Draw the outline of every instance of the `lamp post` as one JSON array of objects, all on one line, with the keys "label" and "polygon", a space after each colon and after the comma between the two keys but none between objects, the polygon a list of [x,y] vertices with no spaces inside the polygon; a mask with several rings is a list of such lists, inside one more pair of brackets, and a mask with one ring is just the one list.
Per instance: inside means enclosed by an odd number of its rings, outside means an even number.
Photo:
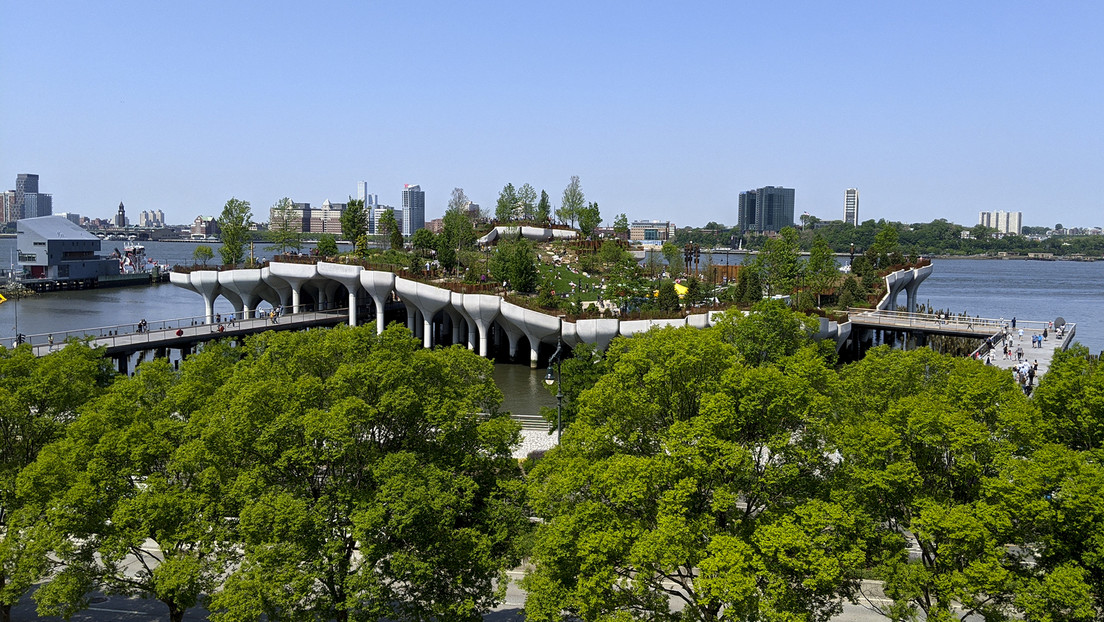
[{"label": "lamp post", "polygon": [[[562,391],[561,374],[562,352],[562,340],[557,340],[557,348],[549,360],[549,365],[545,380],[546,385],[551,386],[554,382],[557,387],[556,400],[557,398],[557,419],[556,423],[557,437],[557,446],[560,442],[562,427],[562,400],[563,396]],[[556,370],[554,375],[552,367],[554,362]]]}]

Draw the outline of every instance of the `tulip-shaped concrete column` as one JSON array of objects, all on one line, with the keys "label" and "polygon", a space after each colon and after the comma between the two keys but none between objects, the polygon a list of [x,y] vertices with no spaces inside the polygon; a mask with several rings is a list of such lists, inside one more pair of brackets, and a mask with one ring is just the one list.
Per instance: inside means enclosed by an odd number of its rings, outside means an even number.
[{"label": "tulip-shaped concrete column", "polygon": [[404,303],[408,302],[414,304],[423,317],[423,345],[427,348],[432,347],[432,318],[449,303],[451,298],[451,291],[422,283],[397,277],[395,281],[395,288]]},{"label": "tulip-shaped concrete column", "polygon": [[294,306],[292,303],[292,286],[285,280],[272,274],[270,267],[261,268],[261,276],[263,281],[271,290],[279,304],[283,306],[291,312],[294,312]]},{"label": "tulip-shaped concrete column", "polygon": [[[171,284],[187,289],[203,296],[203,293],[191,283],[191,273],[169,272],[169,279]],[[208,315],[210,315],[210,310],[208,310]]]},{"label": "tulip-shaped concrete column", "polygon": [[614,318],[600,318],[598,319],[583,319],[576,322],[574,327],[576,339],[580,342],[593,344],[600,350],[606,350],[610,343],[619,333],[620,321]]},{"label": "tulip-shaped concrete column", "polygon": [[224,293],[233,292],[242,300],[241,317],[245,318],[252,317],[258,303],[262,300],[261,291],[264,286],[259,269],[236,269],[217,272],[219,284],[223,287]]},{"label": "tulip-shaped concrete column", "polygon": [[462,298],[462,304],[465,312],[471,319],[478,332],[479,344],[479,356],[487,357],[489,330],[491,325],[498,315],[502,299],[496,295],[478,294],[465,294]]},{"label": "tulip-shaped concrete column", "polygon": [[896,310],[897,306],[896,302],[899,295],[902,290],[913,281],[913,274],[911,270],[899,270],[891,273],[885,276],[885,281],[888,293],[883,303],[880,307],[883,310]]},{"label": "tulip-shaped concrete column", "polygon": [[500,309],[502,314],[509,322],[524,332],[530,344],[530,368],[536,368],[538,363],[539,347],[540,341],[545,338],[559,333],[560,327],[560,318],[533,311],[507,302],[503,302]]},{"label": "tulip-shaped concrete column", "polygon": [[317,263],[319,275],[336,281],[345,286],[348,292],[349,326],[357,326],[357,296],[360,286],[360,274],[362,270],[361,266],[322,262]]},{"label": "tulip-shaped concrete column", "polygon": [[926,279],[932,272],[932,264],[912,270],[912,280],[905,286],[906,296],[906,308],[909,313],[915,312],[917,301],[917,290],[920,283]]},{"label": "tulip-shaped concrete column", "polygon": [[190,273],[190,285],[204,297],[205,309],[206,323],[212,323],[214,318],[214,302],[219,295],[224,293],[224,290],[219,283],[218,272],[213,270],[201,270]]},{"label": "tulip-shaped concrete column", "polygon": [[383,333],[385,320],[384,315],[385,305],[394,288],[395,276],[392,272],[363,270],[360,274],[360,283],[372,299],[376,310],[376,329],[378,334]]},{"label": "tulip-shaped concrete column", "polygon": [[472,317],[464,307],[464,300],[467,295],[456,292],[451,293],[451,307],[463,320],[466,330],[466,335],[458,335],[454,330],[454,341],[459,343],[461,339],[466,338],[466,347],[470,350],[474,350],[477,336],[477,327]]},{"label": "tulip-shaped concrete column", "polygon": [[292,301],[293,313],[299,313],[301,309],[301,289],[310,280],[316,278],[318,274],[316,266],[312,264],[302,264],[273,262],[269,266],[271,275],[281,278],[290,285],[292,292]]}]

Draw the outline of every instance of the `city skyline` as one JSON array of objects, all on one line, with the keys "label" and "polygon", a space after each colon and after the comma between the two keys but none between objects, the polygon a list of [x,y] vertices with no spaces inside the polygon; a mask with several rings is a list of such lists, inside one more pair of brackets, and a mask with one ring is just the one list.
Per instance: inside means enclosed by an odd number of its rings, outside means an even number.
[{"label": "city skyline", "polygon": [[[851,186],[863,190],[863,219],[971,223],[979,211],[1024,211],[1027,226],[1100,226],[1104,200],[1092,181],[1103,164],[1101,120],[1094,109],[1104,87],[1099,31],[1104,9],[1088,2],[1049,6],[939,2],[915,6],[851,3],[844,6],[787,3],[753,6],[715,2],[624,6],[575,2],[551,5],[328,2],[308,12],[296,3],[276,2],[259,11],[247,4],[133,5],[110,1],[101,4],[12,2],[6,15],[42,44],[29,47],[10,37],[0,44],[0,61],[34,84],[34,96],[10,97],[0,104],[0,180],[30,171],[40,175],[54,197],[54,210],[109,217],[120,200],[137,212],[163,210],[169,223],[189,222],[198,214],[216,214],[230,197],[248,200],[260,215],[280,198],[345,201],[365,179],[382,204],[399,205],[403,183],[415,178],[427,195],[426,217],[441,215],[453,187],[461,187],[474,202],[491,206],[507,181],[546,190],[555,206],[572,175],[579,175],[587,201],[597,201],[607,222],[622,211],[632,219],[676,218],[680,225],[736,224],[739,191],[773,184],[799,190],[797,210],[827,220],[839,219],[839,194]],[[370,45],[363,45],[354,24],[372,24]],[[784,23],[782,32],[738,25]],[[686,192],[704,182],[712,188],[706,195]]]}]

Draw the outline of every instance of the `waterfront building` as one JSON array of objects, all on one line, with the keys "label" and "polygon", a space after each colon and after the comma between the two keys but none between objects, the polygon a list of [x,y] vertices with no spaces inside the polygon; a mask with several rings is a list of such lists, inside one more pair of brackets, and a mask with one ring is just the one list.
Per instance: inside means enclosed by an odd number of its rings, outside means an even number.
[{"label": "waterfront building", "polygon": [[139,226],[148,228],[159,227],[164,227],[164,216],[162,210],[150,211],[143,210],[140,214],[139,222]]},{"label": "waterfront building", "polygon": [[425,227],[425,193],[421,190],[419,185],[405,184],[402,196],[402,232],[404,236],[410,236],[416,231]]},{"label": "waterfront building", "polygon": [[738,228],[741,232],[752,231],[758,232],[779,231],[783,228],[794,226],[794,206],[795,190],[791,188],[768,186],[742,192],[739,196],[738,215]]},{"label": "waterfront building", "polygon": [[128,226],[128,220],[125,214],[124,204],[120,202],[117,213],[114,219],[114,226],[118,228],[124,228]]},{"label": "waterfront building", "polygon": [[86,231],[66,218],[53,215],[17,220],[17,248],[18,262],[28,279],[86,280],[119,273],[119,260],[96,256],[101,247],[100,238]]},{"label": "waterfront building", "polygon": [[0,206],[2,206],[2,219],[5,224],[19,220],[17,208],[16,194],[14,190],[8,190],[0,194]]},{"label": "waterfront building", "polygon": [[846,224],[850,224],[857,227],[859,223],[858,217],[859,197],[859,191],[855,188],[848,188],[845,192],[845,198],[844,221]]},{"label": "waterfront building", "polygon": [[660,244],[671,239],[675,235],[676,229],[675,224],[669,221],[659,220],[641,220],[630,223],[630,240],[641,242],[647,244]]},{"label": "waterfront building", "polygon": [[979,217],[978,224],[995,230],[1001,234],[1007,234],[1022,235],[1022,212],[1007,212],[999,210],[994,212],[979,212]]},{"label": "waterfront building", "polygon": [[204,239],[217,237],[220,232],[220,228],[216,218],[212,216],[205,216],[201,215],[196,217],[190,228],[190,235],[192,239]]}]

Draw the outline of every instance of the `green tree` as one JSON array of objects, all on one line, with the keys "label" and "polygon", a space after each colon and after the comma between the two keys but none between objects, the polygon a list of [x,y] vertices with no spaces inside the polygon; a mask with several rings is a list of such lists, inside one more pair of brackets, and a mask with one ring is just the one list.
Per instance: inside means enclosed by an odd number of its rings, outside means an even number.
[{"label": "green tree", "polygon": [[616,216],[613,225],[613,229],[616,234],[628,237],[630,233],[630,228],[626,214],[621,213]]},{"label": "green tree", "polygon": [[391,326],[381,335],[370,325],[326,331],[266,333],[249,341],[246,354],[203,413],[208,449],[238,503],[243,557],[212,601],[215,620],[298,619],[471,619],[494,605],[505,591],[505,571],[520,562],[514,547],[528,523],[521,506],[517,464],[511,456],[520,428],[497,409],[502,395],[493,382],[491,363],[462,348],[422,349],[404,328]]},{"label": "green tree", "polygon": [[797,231],[791,227],[785,227],[779,232],[779,236],[768,239],[757,259],[760,266],[760,273],[765,277],[768,296],[792,294],[796,289],[801,272],[801,266]]},{"label": "green tree", "polygon": [[[546,385],[549,392],[555,395],[558,391],[562,392],[559,417],[561,430],[566,430],[576,418],[579,396],[586,390],[592,387],[606,370],[604,353],[594,345],[580,342],[572,349],[571,356],[565,359],[559,367],[559,384]],[[550,433],[556,430],[557,422],[557,408],[543,407],[540,412],[548,423]]]},{"label": "green tree", "polygon": [[552,208],[551,209],[550,199],[546,191],[542,189],[539,201],[535,210],[535,219],[540,222],[546,222],[550,221]]},{"label": "green tree", "polygon": [[45,503],[31,490],[18,490],[17,479],[20,473],[37,459],[43,448],[61,438],[83,404],[99,395],[109,384],[113,375],[110,361],[103,358],[102,352],[77,343],[73,343],[44,357],[36,357],[29,345],[11,349],[0,348],[0,620],[11,621],[11,608],[30,587],[46,576],[55,564],[47,555],[51,542],[51,526],[45,518]]},{"label": "green tree", "polygon": [[877,256],[876,265],[880,268],[885,268],[889,266],[889,256],[895,252],[899,251],[898,245],[899,239],[899,232],[896,227],[890,223],[886,223],[878,230],[874,241],[869,250]]},{"label": "green tree", "polygon": [[521,217],[525,220],[533,220],[535,215],[535,207],[538,199],[536,191],[529,183],[524,183],[517,191],[516,197],[518,206],[521,211]]},{"label": "green tree", "polygon": [[686,282],[687,291],[684,297],[685,306],[688,310],[695,305],[700,304],[704,298],[701,281],[695,277],[690,277]]},{"label": "green tree", "polygon": [[669,242],[664,242],[661,248],[661,252],[668,265],[668,271],[671,277],[676,277],[684,272],[685,268],[683,253],[683,249]]},{"label": "green tree", "polygon": [[572,176],[563,193],[561,206],[557,211],[557,217],[560,222],[569,224],[574,228],[575,221],[586,204],[584,195],[581,189],[580,181],[578,176]]},{"label": "green tree", "polygon": [[739,278],[745,283],[742,287],[738,285],[738,289],[742,292],[742,297],[737,301],[746,304],[753,304],[758,302],[763,299],[763,287],[757,262],[753,262],[744,265],[741,270]]},{"label": "green tree", "polygon": [[426,253],[436,248],[437,244],[437,236],[431,231],[427,229],[420,229],[415,231],[411,238],[412,247],[416,250]]},{"label": "green tree", "polygon": [[679,298],[674,286],[673,281],[668,280],[664,280],[659,287],[656,300],[656,304],[661,311],[672,312],[676,311],[680,308]]},{"label": "green tree", "polygon": [[462,188],[457,187],[452,190],[446,210],[446,214],[449,212],[465,212],[465,215],[470,202],[466,194]]},{"label": "green tree", "polygon": [[522,293],[532,293],[536,291],[539,281],[538,259],[530,241],[523,239],[517,240],[504,240],[499,242],[490,261],[490,271],[493,278],[497,281],[506,281],[510,289]]},{"label": "green tree", "polygon": [[290,198],[284,197],[277,201],[270,210],[270,217],[269,228],[266,234],[266,238],[273,243],[265,249],[282,253],[290,249],[296,251],[301,251],[303,242],[303,235],[300,230],[302,223],[297,210],[294,209],[294,205]]},{"label": "green tree", "polygon": [[[346,208],[342,213],[340,218],[342,234],[345,240],[348,240],[356,244],[362,235],[366,234],[368,230],[369,216],[363,199],[354,199],[350,197],[347,204]],[[363,254],[364,248],[355,248],[356,254]]]},{"label": "green tree", "polygon": [[459,266],[461,255],[474,247],[476,237],[473,224],[467,212],[466,204],[459,208],[450,207],[444,215],[442,232],[438,239],[438,259],[447,270]]},{"label": "green tree", "polygon": [[823,450],[820,431],[831,414],[833,372],[820,359],[806,357],[781,367],[750,368],[740,364],[718,331],[687,328],[658,330],[631,338],[615,340],[606,356],[606,372],[580,396],[577,417],[564,434],[561,444],[537,463],[529,478],[530,503],[539,519],[531,556],[533,567],[524,580],[527,619],[538,622],[563,619],[564,614],[582,619],[721,620],[826,620],[841,609],[841,599],[855,592],[864,558],[861,515],[830,499],[832,465]]},{"label": "green tree", "polygon": [[500,193],[496,203],[495,214],[496,220],[500,223],[506,223],[515,219],[515,210],[518,205],[518,200],[517,193],[512,183],[507,183]]},{"label": "green tree", "polygon": [[165,358],[142,364],[133,377],[118,380],[103,397],[85,407],[62,441],[44,449],[36,463],[21,476],[21,486],[42,496],[49,505],[48,519],[57,531],[52,552],[65,566],[34,594],[41,614],[67,617],[88,603],[86,595],[95,590],[157,599],[168,607],[170,622],[180,622],[187,611],[213,592],[235,557],[225,518],[233,511],[224,504],[218,480],[205,471],[210,466],[197,438],[188,432],[192,394],[178,391],[176,376]]},{"label": "green tree", "polygon": [[734,345],[743,363],[752,366],[770,363],[778,363],[812,344],[812,338],[819,325],[815,319],[787,308],[778,300],[763,300],[753,305],[752,309],[746,314],[735,311],[726,312],[718,318],[716,325],[724,340]]},{"label": "green tree", "polygon": [[324,234],[320,235],[316,246],[318,254],[323,257],[336,257],[339,252],[335,237],[331,234]]},{"label": "green tree", "polygon": [[214,251],[209,245],[197,245],[193,252],[193,259],[196,263],[200,262],[206,267],[208,261],[214,257]]},{"label": "green tree", "polygon": [[220,216],[217,221],[220,229],[220,238],[222,245],[219,250],[224,265],[237,265],[244,261],[244,247],[250,236],[251,216],[250,202],[232,198],[225,204]]},{"label": "green tree", "polygon": [[378,226],[380,231],[388,236],[391,250],[403,250],[403,237],[398,224],[395,218],[393,210],[384,210],[379,219]]},{"label": "green tree", "polygon": [[602,222],[599,207],[597,202],[590,202],[584,207],[580,208],[577,212],[580,230],[585,238],[590,238],[595,230]]},{"label": "green tree", "polygon": [[603,264],[608,267],[621,262],[627,258],[631,259],[631,255],[624,250],[616,240],[605,240],[602,244],[598,252],[598,257]]},{"label": "green tree", "polygon": [[822,306],[820,296],[827,289],[835,285],[839,280],[840,276],[835,257],[825,238],[818,234],[814,237],[812,249],[804,270],[806,287],[817,295],[817,307]]},{"label": "green tree", "polygon": [[[1002,480],[1002,470],[1029,457],[1039,438],[1039,419],[1007,372],[971,360],[948,357],[925,348],[903,353],[884,346],[870,350],[863,360],[844,369],[842,376],[840,415],[834,434],[850,490],[871,518],[877,547],[870,552],[884,577],[884,593],[893,603],[879,607],[891,620],[914,620],[919,612],[927,620],[1004,619],[1016,593],[1020,560],[1005,548],[1017,543],[1008,506],[991,492]],[[920,552],[916,563],[910,563],[907,546],[910,536]]]}]

